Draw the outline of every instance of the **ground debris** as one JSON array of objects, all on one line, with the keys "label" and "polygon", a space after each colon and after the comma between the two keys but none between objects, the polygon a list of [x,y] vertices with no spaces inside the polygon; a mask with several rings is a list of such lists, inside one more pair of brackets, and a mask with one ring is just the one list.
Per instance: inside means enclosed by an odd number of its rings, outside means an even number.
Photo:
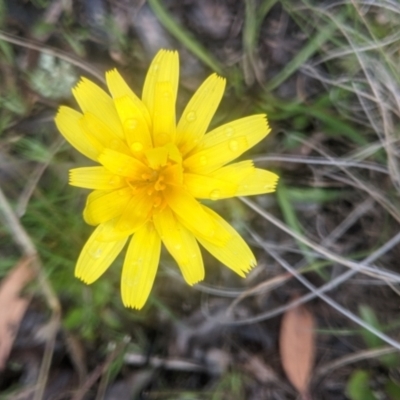
[{"label": "ground debris", "polygon": [[26,284],[31,281],[35,274],[31,267],[32,257],[21,259],[18,263],[9,273],[1,283],[0,290],[0,370],[4,369],[21,321],[24,314],[30,302],[30,298],[21,298],[20,294]]}]

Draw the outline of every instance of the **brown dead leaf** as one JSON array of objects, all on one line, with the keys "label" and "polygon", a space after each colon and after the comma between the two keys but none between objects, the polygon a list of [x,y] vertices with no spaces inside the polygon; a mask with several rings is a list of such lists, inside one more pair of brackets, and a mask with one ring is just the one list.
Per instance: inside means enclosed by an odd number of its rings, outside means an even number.
[{"label": "brown dead leaf", "polygon": [[299,392],[304,400],[309,398],[308,391],[308,387],[314,362],[315,350],[315,323],[313,315],[302,304],[287,311],[283,317],[280,333],[280,352],[283,368],[288,378],[293,385]]},{"label": "brown dead leaf", "polygon": [[0,285],[0,370],[4,369],[22,318],[30,301],[29,299],[19,297],[21,291],[24,287],[34,276],[34,271],[30,264],[34,258],[30,257],[21,259],[18,263],[3,280]]}]

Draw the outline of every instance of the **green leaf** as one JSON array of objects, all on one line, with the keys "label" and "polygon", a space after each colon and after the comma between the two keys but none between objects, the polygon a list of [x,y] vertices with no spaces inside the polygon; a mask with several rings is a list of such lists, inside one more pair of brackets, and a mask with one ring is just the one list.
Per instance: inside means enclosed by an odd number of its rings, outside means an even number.
[{"label": "green leaf", "polygon": [[[359,311],[360,317],[366,322],[373,327],[379,330],[383,330],[372,308],[366,305],[359,305]],[[372,333],[368,330],[362,329],[361,333],[365,342],[369,348],[373,348],[380,347],[383,343],[382,339],[381,339]]]},{"label": "green leaf", "polygon": [[389,396],[390,400],[396,400],[400,399],[400,386],[396,383],[391,380],[390,380],[386,383],[385,387],[385,391],[388,396]]},{"label": "green leaf", "polygon": [[346,391],[346,395],[352,400],[378,400],[374,394],[369,386],[370,376],[368,372],[363,370],[356,370],[351,376],[347,384]]}]

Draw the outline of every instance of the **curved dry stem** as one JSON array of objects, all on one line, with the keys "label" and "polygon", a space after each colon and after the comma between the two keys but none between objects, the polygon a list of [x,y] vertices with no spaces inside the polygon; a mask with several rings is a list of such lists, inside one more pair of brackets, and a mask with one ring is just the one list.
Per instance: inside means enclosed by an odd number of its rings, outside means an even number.
[{"label": "curved dry stem", "polygon": [[105,81],[104,74],[76,57],[61,50],[55,49],[51,47],[47,46],[42,43],[20,38],[16,36],[0,30],[0,40],[3,40],[9,43],[15,44],[15,45],[48,54],[61,59],[79,68],[83,71],[87,72],[105,85]]}]

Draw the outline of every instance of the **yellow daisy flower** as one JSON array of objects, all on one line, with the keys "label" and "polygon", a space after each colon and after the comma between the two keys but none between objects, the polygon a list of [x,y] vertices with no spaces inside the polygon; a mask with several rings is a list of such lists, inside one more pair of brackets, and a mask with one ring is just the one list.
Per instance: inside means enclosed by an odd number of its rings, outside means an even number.
[{"label": "yellow daisy flower", "polygon": [[156,275],[162,242],[176,261],[187,284],[192,285],[204,279],[204,268],[199,243],[222,263],[243,277],[256,263],[255,257],[240,235],[221,217],[196,199],[218,200],[235,196],[257,195],[274,191],[279,177],[274,173],[254,167],[252,160],[228,164],[264,138],[270,131],[265,115],[255,115],[231,122],[206,133],[209,124],[223,96],[226,80],[214,74],[207,78],[190,100],[177,124],[175,111],[179,74],[178,52],[162,50],[154,57],[145,80],[142,99],[138,98],[115,69],[106,73],[106,82],[112,97],[86,78],[82,79],[72,91],[83,113],[61,106],[55,119],[57,127],[68,142],[84,155],[101,165],[70,170],[70,185],[94,190],[89,194],[83,214],[86,223],[97,226],[80,253],[75,272],[76,276],[89,285],[98,279],[111,264],[131,237],[123,266],[121,282],[122,301],[126,307],[141,309],[148,297]]}]

